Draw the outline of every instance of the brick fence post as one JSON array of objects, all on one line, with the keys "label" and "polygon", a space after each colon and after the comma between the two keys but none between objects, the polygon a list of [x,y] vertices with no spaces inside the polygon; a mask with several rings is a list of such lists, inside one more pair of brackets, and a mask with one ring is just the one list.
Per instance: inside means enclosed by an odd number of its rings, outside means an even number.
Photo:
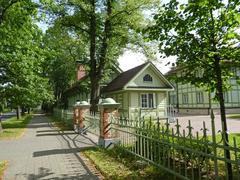
[{"label": "brick fence post", "polygon": [[111,132],[110,128],[111,124],[111,118],[116,118],[116,117],[118,113],[118,109],[120,104],[115,102],[116,101],[111,98],[106,98],[98,105],[100,112],[100,130],[99,145],[106,148],[110,146],[118,141],[117,137],[114,137],[114,136]]},{"label": "brick fence post", "polygon": [[74,131],[77,131],[77,133],[81,133],[82,129],[83,131],[84,126],[84,122],[85,114],[89,111],[90,105],[89,103],[85,101],[80,101],[82,102],[77,102],[74,107]]}]

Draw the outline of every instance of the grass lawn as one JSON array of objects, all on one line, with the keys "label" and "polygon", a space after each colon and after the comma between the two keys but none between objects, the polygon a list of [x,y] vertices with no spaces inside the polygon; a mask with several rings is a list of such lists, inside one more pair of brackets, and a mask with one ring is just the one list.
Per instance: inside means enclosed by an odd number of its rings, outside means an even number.
[{"label": "grass lawn", "polygon": [[137,160],[133,155],[129,154],[118,148],[108,149],[94,148],[86,150],[82,153],[89,158],[95,165],[97,169],[101,172],[106,179],[160,179],[158,178],[168,179],[168,177],[164,173],[159,171],[156,167],[149,165],[145,163],[142,164],[140,163],[144,161],[138,161],[140,164],[138,162],[137,164]]},{"label": "grass lawn", "polygon": [[3,121],[2,120],[3,133],[0,133],[0,140],[3,139],[15,139],[20,137],[24,132],[27,125],[32,118],[32,115],[27,115],[18,120],[16,117],[10,118],[9,120]]},{"label": "grass lawn", "polygon": [[[231,133],[233,134],[229,134],[229,144],[232,146],[234,146],[234,139],[233,141],[234,137],[236,139],[236,143],[239,149],[240,147],[240,133]],[[219,142],[221,141],[222,137],[219,133],[216,137],[216,141]]]},{"label": "grass lawn", "polygon": [[[240,134],[238,133],[231,133],[233,134],[229,134],[229,145],[232,147],[234,147],[234,138],[236,139],[236,143],[238,150],[240,147]],[[226,173],[225,162],[224,162],[220,160],[218,161],[218,165],[219,175],[223,176],[219,179],[224,178],[225,178],[224,175]],[[217,148],[217,153],[218,157],[224,157],[224,149],[220,148]],[[223,135],[218,134],[216,137],[216,142],[219,144],[223,145],[222,136]],[[237,170],[234,164],[233,166],[233,177],[237,179],[238,175],[239,175]],[[231,156],[231,160],[235,160],[235,155],[234,151],[231,150],[230,152]],[[213,160],[211,164],[213,168]],[[210,135],[210,139],[211,141],[211,137]],[[237,153],[238,155],[239,156],[239,153]],[[237,158],[239,159],[239,157]]]},{"label": "grass lawn", "polygon": [[[108,179],[167,179],[173,179],[162,171],[155,167],[151,165],[145,164],[145,166],[139,166],[138,159],[132,155],[126,152],[119,148],[107,149],[97,148],[88,149],[84,151],[83,150],[83,154],[90,159],[93,164],[95,164],[96,168]],[[224,178],[226,169],[225,168],[225,163],[222,161],[218,161],[219,175],[222,178]],[[233,137],[235,137],[239,148],[240,146],[240,134],[229,134],[230,145],[233,146]],[[222,157],[224,157],[224,152],[222,149],[218,149],[217,154]],[[235,165],[233,169],[233,174],[234,178],[238,176]],[[217,142],[221,142],[221,135],[217,135]],[[234,152],[231,151],[231,159],[233,160],[235,159]],[[211,161],[210,164],[213,169],[213,161]]]},{"label": "grass lawn", "polygon": [[5,170],[7,165],[7,161],[0,161],[0,180],[2,178],[4,171]]},{"label": "grass lawn", "polygon": [[228,117],[226,118],[235,119],[240,119],[240,114],[231,114],[226,116]]}]

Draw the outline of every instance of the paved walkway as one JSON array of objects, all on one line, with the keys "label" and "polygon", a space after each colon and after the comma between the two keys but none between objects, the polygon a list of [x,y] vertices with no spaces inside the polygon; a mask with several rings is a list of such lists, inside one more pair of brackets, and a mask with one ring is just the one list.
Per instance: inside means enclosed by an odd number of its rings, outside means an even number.
[{"label": "paved walkway", "polygon": [[47,117],[43,115],[35,115],[31,123],[29,124],[24,136],[17,140],[0,140],[0,160],[9,160],[9,165],[5,173],[4,180],[31,180],[40,179],[63,180],[67,179],[71,180],[78,179],[86,179],[84,180],[98,179],[97,175],[94,175],[84,163],[79,153],[82,149],[95,145],[91,140],[76,134],[71,131],[68,131],[63,134],[52,127],[52,125],[48,123]]}]

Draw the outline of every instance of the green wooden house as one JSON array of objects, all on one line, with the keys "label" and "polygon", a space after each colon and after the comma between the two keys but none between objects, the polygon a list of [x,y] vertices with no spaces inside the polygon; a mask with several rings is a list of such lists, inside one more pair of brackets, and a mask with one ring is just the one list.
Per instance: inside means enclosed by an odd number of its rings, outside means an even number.
[{"label": "green wooden house", "polygon": [[121,104],[119,111],[125,116],[129,117],[130,119],[134,119],[145,116],[154,118],[159,117],[167,117],[168,92],[174,90],[172,85],[156,67],[152,62],[148,62],[120,74],[102,89],[103,97],[110,97],[114,99]]},{"label": "green wooden house", "polygon": [[[168,94],[169,91],[173,91],[174,89],[172,85],[156,67],[152,62],[148,62],[124,72],[122,72],[118,67],[112,70],[111,80],[105,81],[105,83],[102,83],[101,92],[101,97],[106,98],[111,97],[117,102],[121,104],[119,111],[120,111],[121,115],[134,119],[141,117],[150,117],[154,118],[158,117],[163,118],[167,116]],[[90,91],[85,87],[81,86],[81,84],[87,84],[88,82],[87,74],[82,66],[78,69],[82,72],[77,72],[78,82],[78,86],[74,86],[68,90],[68,109],[72,109],[77,100],[90,100]]]},{"label": "green wooden house", "polygon": [[[179,82],[175,82],[173,79],[171,82],[174,86],[175,87],[175,91],[169,92],[169,103],[175,107],[177,111],[181,114],[199,114],[197,115],[204,114],[202,115],[210,114],[210,109],[212,109],[217,113],[219,113],[219,104],[215,99],[214,101],[215,94],[207,91],[202,88],[197,87],[189,83],[184,84]],[[233,78],[229,80],[232,88],[225,92],[224,93],[224,98],[226,110],[226,113],[239,113],[240,111],[240,85],[235,78]],[[182,76],[182,73],[181,68],[175,67],[173,67],[166,75],[167,78],[171,79],[172,76]],[[240,76],[240,69],[237,67],[233,67],[230,69],[235,75]]]}]

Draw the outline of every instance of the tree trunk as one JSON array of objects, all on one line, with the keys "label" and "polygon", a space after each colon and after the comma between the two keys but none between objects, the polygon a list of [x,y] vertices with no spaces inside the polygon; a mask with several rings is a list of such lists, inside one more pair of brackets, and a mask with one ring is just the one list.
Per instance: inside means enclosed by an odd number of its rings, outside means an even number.
[{"label": "tree trunk", "polygon": [[0,133],[4,132],[3,131],[2,124],[2,113],[0,113]]},{"label": "tree trunk", "polygon": [[90,99],[91,109],[90,107],[91,112],[96,112],[98,109],[97,105],[99,101],[100,95],[100,89],[99,80],[94,76],[95,77],[90,77],[91,81],[91,101]]},{"label": "tree trunk", "polygon": [[111,27],[110,16],[112,13],[112,0],[107,0],[106,7],[107,5],[107,14],[104,25],[103,37],[101,43],[100,51],[98,59],[97,60],[96,53],[96,40],[97,36],[96,11],[96,4],[95,0],[91,0],[91,7],[92,9],[90,17],[89,37],[90,41],[90,70],[89,74],[91,83],[91,101],[90,99],[91,107],[91,111],[96,113],[97,109],[97,105],[99,101],[100,95],[100,81],[102,77],[104,68],[106,63],[106,57],[108,46],[108,41],[111,36]]},{"label": "tree trunk", "polygon": [[21,115],[24,116],[25,114],[25,109],[26,111],[25,107],[21,107]]},{"label": "tree trunk", "polygon": [[91,111],[96,112],[97,110],[97,105],[99,101],[100,95],[100,83],[101,77],[102,77],[106,62],[106,58],[108,46],[108,41],[111,36],[111,24],[110,17],[112,13],[112,2],[111,0],[107,0],[107,14],[104,25],[103,39],[102,40],[100,50],[100,55],[98,60],[97,62],[96,55],[96,25],[95,6],[95,2],[96,1],[92,0],[92,6],[94,10],[91,14],[92,14],[90,20],[90,69],[91,92],[91,101],[90,99],[91,107]]},{"label": "tree trunk", "polygon": [[[217,94],[220,106],[221,120],[222,126],[222,130],[224,141],[224,146],[227,147],[229,146],[229,139],[227,131],[227,125],[226,118],[225,107],[223,93],[223,85],[222,78],[221,73],[222,75],[220,64],[220,59],[219,57],[215,57],[215,68],[216,72],[217,90]],[[232,180],[232,167],[231,163],[226,163],[228,172],[228,179],[231,180]],[[231,159],[230,155],[230,151],[227,149],[226,148],[224,152],[225,154],[225,158],[226,158],[230,160]]]},{"label": "tree trunk", "polygon": [[90,110],[93,112],[96,112],[97,110],[97,105],[99,96],[98,91],[99,93],[99,83],[97,79],[98,78],[97,75],[96,71],[97,71],[96,52],[96,13],[95,14],[96,7],[95,0],[91,0],[91,4],[92,8],[90,20],[89,34],[90,38],[90,73],[89,71],[91,86],[91,101],[90,99],[91,106]]},{"label": "tree trunk", "polygon": [[20,106],[17,106],[16,111],[17,119],[20,119],[21,117],[21,115]]},{"label": "tree trunk", "polygon": [[112,32],[112,25],[110,19],[112,12],[112,0],[107,0],[107,14],[104,25],[103,39],[101,45],[99,61],[99,64],[97,72],[97,76],[101,79],[103,72],[103,71],[105,67],[107,54],[107,50],[109,45],[109,39],[110,39],[112,35],[111,30]]}]

